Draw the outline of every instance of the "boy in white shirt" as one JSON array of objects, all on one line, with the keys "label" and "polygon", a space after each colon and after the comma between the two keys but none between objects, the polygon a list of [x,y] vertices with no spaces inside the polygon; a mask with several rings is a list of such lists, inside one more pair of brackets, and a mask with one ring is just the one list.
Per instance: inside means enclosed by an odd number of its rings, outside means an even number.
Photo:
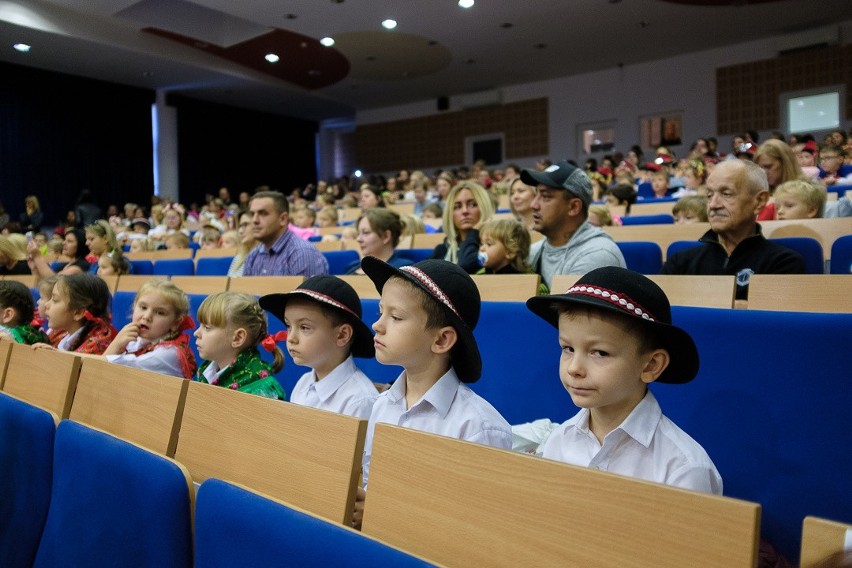
[{"label": "boy in white shirt", "polygon": [[671,324],[671,309],[665,293],[653,282],[641,274],[618,267],[605,267],[588,272],[564,294],[534,297],[527,301],[528,308],[558,329],[561,350],[560,376],[574,403],[583,410],[555,429],[540,447],[543,457],[670,485],[719,495],[723,492],[721,477],[704,449],[663,414],[655,398],[646,386],[652,382],[687,383],[698,373],[699,359],[695,343],[685,331]]},{"label": "boy in white shirt", "polygon": [[[362,260],[362,269],[372,280],[381,294],[379,319],[373,325],[377,360],[383,364],[403,366],[403,372],[388,390],[379,395],[369,420],[363,463],[363,485],[367,488],[374,431],[377,423],[388,423],[505,449],[511,449],[512,436],[510,426],[497,410],[465,384],[477,381],[481,376],[482,362],[473,332],[479,318],[481,304],[479,292],[474,282],[462,268],[445,260],[431,259],[398,269],[369,255]],[[359,526],[365,492],[359,491],[354,524]]]},{"label": "boy in white shirt", "polygon": [[312,371],[304,374],[296,384],[290,397],[290,402],[365,419],[369,417],[378,392],[375,386],[355,364],[353,357],[371,358],[375,355],[372,332],[361,318],[362,311],[361,302],[355,290],[345,281],[330,275],[321,275],[307,279],[297,289],[285,294],[272,294],[261,297],[259,302],[262,307],[280,319],[288,328],[287,349],[296,364],[310,367]]}]

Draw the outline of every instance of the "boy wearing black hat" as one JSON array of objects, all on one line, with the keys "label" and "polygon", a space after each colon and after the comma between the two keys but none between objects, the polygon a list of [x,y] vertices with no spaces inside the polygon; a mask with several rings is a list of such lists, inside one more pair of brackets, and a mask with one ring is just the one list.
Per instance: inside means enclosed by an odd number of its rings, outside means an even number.
[{"label": "boy wearing black hat", "polygon": [[372,333],[361,318],[362,310],[360,300],[355,290],[345,281],[330,275],[320,275],[308,279],[290,293],[265,295],[259,299],[261,307],[278,317],[288,328],[287,349],[296,364],[310,367],[312,371],[304,374],[296,384],[290,397],[290,402],[365,419],[369,417],[378,392],[367,376],[356,365],[352,357],[372,358],[375,354]]},{"label": "boy wearing black hat", "polygon": [[558,329],[561,350],[560,376],[573,401],[581,410],[572,418],[555,429],[541,446],[541,454],[547,458],[684,488],[715,494],[722,494],[722,479],[704,449],[663,414],[654,396],[647,387],[650,382],[687,383],[697,374],[699,361],[695,344],[685,331],[672,325],[669,300],[657,285],[641,274],[617,267],[605,267],[588,272],[564,294],[532,298],[527,301],[528,308]]},{"label": "boy wearing black hat", "polygon": [[482,363],[473,331],[480,314],[480,297],[476,285],[463,269],[448,261],[431,259],[398,269],[369,255],[362,262],[362,269],[372,280],[381,294],[379,319],[374,323],[376,356],[379,363],[402,366],[404,370],[390,389],[378,396],[369,420],[363,464],[364,487],[368,482],[373,435],[376,423],[388,423],[510,450],[512,440],[510,426],[494,407],[471,390],[466,384],[480,379]]}]

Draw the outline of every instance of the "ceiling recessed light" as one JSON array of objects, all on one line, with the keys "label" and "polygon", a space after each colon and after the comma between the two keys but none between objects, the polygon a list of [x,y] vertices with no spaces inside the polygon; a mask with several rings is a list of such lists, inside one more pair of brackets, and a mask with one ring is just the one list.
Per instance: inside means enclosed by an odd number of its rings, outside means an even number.
[{"label": "ceiling recessed light", "polygon": [[330,47],[334,45],[335,44],[335,40],[333,38],[329,37],[325,37],[320,40],[320,42],[323,46]]},{"label": "ceiling recessed light", "polygon": [[458,0],[458,5],[463,8],[468,9],[466,8],[471,8],[474,4],[474,0]]},{"label": "ceiling recessed light", "polygon": [[272,63],[277,63],[280,59],[280,58],[277,54],[273,53],[267,53],[264,58],[267,62]]},{"label": "ceiling recessed light", "polygon": [[14,43],[13,48],[20,52],[21,52],[25,53],[30,51],[31,50],[31,46],[27,44],[23,43]]},{"label": "ceiling recessed light", "polygon": [[397,23],[395,20],[391,19],[387,19],[382,22],[382,26],[387,29],[391,30],[397,27]]}]

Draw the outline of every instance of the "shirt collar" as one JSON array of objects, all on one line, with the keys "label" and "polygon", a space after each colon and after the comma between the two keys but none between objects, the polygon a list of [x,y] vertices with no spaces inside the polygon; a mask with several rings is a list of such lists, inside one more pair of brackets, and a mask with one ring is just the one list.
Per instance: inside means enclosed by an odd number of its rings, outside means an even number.
[{"label": "shirt collar", "polygon": [[[613,432],[620,430],[647,448],[651,443],[656,428],[662,417],[661,408],[652,393],[649,389],[644,397],[628,416]],[[566,422],[567,426],[575,428],[583,433],[590,434],[589,425],[590,410],[584,408],[573,417]]]},{"label": "shirt collar", "polygon": [[[412,410],[420,405],[427,404],[431,405],[443,419],[447,415],[461,383],[454,369],[451,367],[409,410]],[[405,371],[397,379],[389,390],[387,395],[393,403],[398,403],[404,399],[406,393],[405,380]]]},{"label": "shirt collar", "polygon": [[285,229],[281,236],[272,244],[272,246],[267,248],[265,245],[261,244],[263,251],[269,254],[279,254],[286,246],[291,236],[291,232],[285,227]]},{"label": "shirt collar", "polygon": [[220,376],[230,365],[226,366],[225,368],[219,369],[217,363],[211,360],[208,366],[201,372],[204,377],[210,385],[217,384]]},{"label": "shirt collar", "polygon": [[316,371],[311,372],[313,381],[311,385],[320,400],[326,402],[349,378],[356,370],[356,366],[351,355],[336,367],[323,379],[318,381],[316,379]]}]

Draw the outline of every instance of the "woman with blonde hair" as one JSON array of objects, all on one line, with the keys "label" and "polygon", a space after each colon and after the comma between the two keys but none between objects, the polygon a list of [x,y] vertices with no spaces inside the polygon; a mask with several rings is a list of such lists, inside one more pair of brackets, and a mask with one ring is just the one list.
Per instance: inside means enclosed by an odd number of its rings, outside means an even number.
[{"label": "woman with blonde hair", "polygon": [[[774,195],[775,189],[780,185],[788,181],[805,178],[798,161],[791,147],[781,140],[771,139],[762,142],[752,160],[764,170],[768,181],[770,194]],[[760,221],[776,219],[777,215],[774,199],[770,199],[758,215],[756,220]]]},{"label": "woman with blonde hair", "polygon": [[523,224],[526,229],[533,229],[533,213],[531,205],[536,195],[536,188],[525,184],[519,177],[510,181],[509,186],[509,198],[510,208],[516,219]]},{"label": "woman with blonde hair", "polygon": [[23,242],[24,247],[21,248],[20,243],[16,242],[15,235],[4,236],[0,234],[0,275],[23,274],[21,275],[32,274],[26,259],[27,255],[26,250],[26,238]]},{"label": "woman with blonde hair", "polygon": [[44,215],[40,208],[40,204],[37,196],[33,195],[25,196],[25,211],[19,216],[20,224],[24,231],[29,231],[36,232],[40,230],[44,220]]},{"label": "woman with blonde hair", "polygon": [[244,263],[249,253],[257,244],[251,230],[251,215],[247,212],[240,215],[237,231],[239,239],[239,243],[238,250],[229,268],[227,275],[230,277],[239,277],[243,275]]},{"label": "woman with blonde hair", "polygon": [[474,273],[479,269],[478,254],[480,245],[479,230],[481,225],[492,218],[495,211],[491,197],[481,185],[470,181],[463,181],[455,186],[447,197],[447,206],[443,213],[443,225],[446,236],[445,241],[434,249],[431,258],[443,259],[458,265],[469,273]]}]

